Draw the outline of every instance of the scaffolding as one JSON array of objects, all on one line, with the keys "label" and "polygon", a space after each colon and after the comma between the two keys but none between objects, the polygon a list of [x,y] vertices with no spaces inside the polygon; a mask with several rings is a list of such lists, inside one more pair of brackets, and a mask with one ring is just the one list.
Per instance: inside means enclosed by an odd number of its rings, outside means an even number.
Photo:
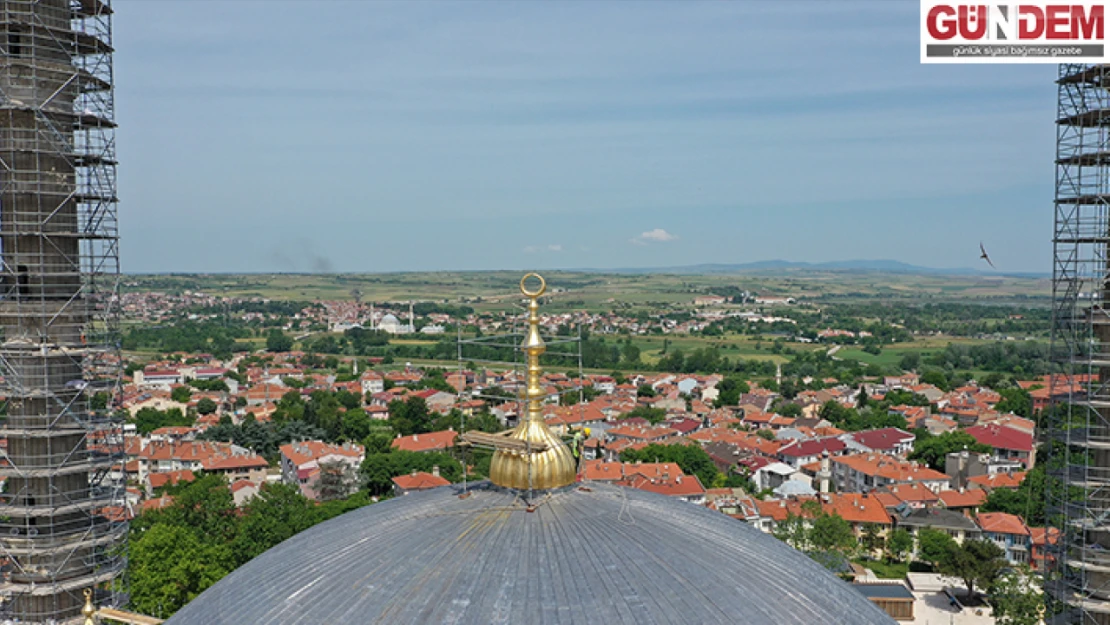
[{"label": "scaffolding", "polygon": [[1045,446],[1049,453],[1046,477],[1046,510],[1048,525],[1060,532],[1057,542],[1049,547],[1045,583],[1055,623],[1110,624],[1110,385],[1110,174],[1110,68],[1097,65],[1061,64],[1058,79],[1056,185],[1053,265],[1053,356],[1060,372],[1050,377],[1049,392],[1052,402],[1045,414]]},{"label": "scaffolding", "polygon": [[0,569],[0,618],[23,623],[78,623],[86,589],[93,589],[98,605],[122,606],[127,523],[121,423],[110,415],[120,376],[118,308],[119,271],[110,0],[0,0],[0,372],[4,401],[0,415]]}]

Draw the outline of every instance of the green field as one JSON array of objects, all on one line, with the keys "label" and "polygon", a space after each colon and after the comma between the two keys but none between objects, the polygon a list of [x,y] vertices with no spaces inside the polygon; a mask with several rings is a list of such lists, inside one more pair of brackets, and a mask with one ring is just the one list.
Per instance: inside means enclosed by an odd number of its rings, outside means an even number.
[{"label": "green field", "polygon": [[900,343],[884,346],[880,354],[876,355],[868,353],[855,346],[846,346],[838,350],[833,356],[847,360],[854,360],[868,364],[875,364],[881,366],[896,365],[905,354],[912,352],[924,354],[943,350],[950,344],[976,345],[994,342],[990,340],[982,340],[959,337],[931,337],[920,339],[907,343]]},{"label": "green field", "polygon": [[[774,272],[714,273],[693,275],[671,274],[615,274],[557,271],[543,272],[549,286],[547,310],[611,310],[627,307],[642,309],[688,307],[696,297],[724,287],[749,291],[765,297],[788,297],[813,301],[857,301],[870,299],[927,302],[955,301],[1012,302],[1028,305],[1047,305],[1050,289],[1049,280],[1040,278],[909,274],[841,271],[786,270]],[[425,301],[465,303],[479,310],[505,310],[519,303],[518,284],[524,271],[365,274],[135,275],[125,278],[124,290],[180,293],[189,290],[224,296],[286,300],[351,300],[357,291],[365,301]]]}]

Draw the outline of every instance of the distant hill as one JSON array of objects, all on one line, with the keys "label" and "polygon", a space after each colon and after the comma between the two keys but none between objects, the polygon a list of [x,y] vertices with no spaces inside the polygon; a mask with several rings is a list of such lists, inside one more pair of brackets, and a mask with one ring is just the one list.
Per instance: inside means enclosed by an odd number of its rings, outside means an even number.
[{"label": "distant hill", "polygon": [[726,264],[705,264],[671,267],[600,269],[580,269],[579,271],[606,273],[641,274],[662,273],[679,274],[756,273],[772,271],[831,271],[950,275],[975,276],[1002,276],[1044,278],[1051,277],[1046,273],[988,271],[970,268],[933,268],[914,265],[894,260],[884,260],[851,260],[814,263],[779,260],[758,261],[748,263]]}]

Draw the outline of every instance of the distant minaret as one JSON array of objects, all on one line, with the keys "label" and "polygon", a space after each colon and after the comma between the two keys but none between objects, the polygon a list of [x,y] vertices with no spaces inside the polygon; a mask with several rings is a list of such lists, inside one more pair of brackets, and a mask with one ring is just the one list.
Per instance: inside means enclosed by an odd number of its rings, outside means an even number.
[{"label": "distant minaret", "polygon": [[354,376],[358,376],[358,363],[357,356],[353,361],[353,368],[352,372]]},{"label": "distant minaret", "polygon": [[413,304],[410,300],[409,320],[410,320],[409,328],[409,332],[412,333],[414,332],[414,319]]},{"label": "distant minaret", "polygon": [[370,328],[372,331],[376,329],[375,327],[374,312],[374,307],[372,303],[370,305]]},{"label": "distant minaret", "polygon": [[781,364],[778,364],[776,368],[776,383],[781,389],[782,379],[782,371]]},{"label": "distant minaret", "polygon": [[820,463],[820,469],[817,475],[819,483],[819,492],[826,495],[829,491],[831,476],[831,468],[830,455],[827,449],[823,451]]}]

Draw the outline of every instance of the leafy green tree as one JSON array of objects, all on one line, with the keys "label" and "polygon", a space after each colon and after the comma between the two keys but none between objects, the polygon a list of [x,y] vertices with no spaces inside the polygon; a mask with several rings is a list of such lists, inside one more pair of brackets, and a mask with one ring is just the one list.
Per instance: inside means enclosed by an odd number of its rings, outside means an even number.
[{"label": "leafy green tree", "polygon": [[433,418],[423,398],[416,396],[410,396],[405,401],[395,400],[389,403],[388,408],[390,416],[390,425],[396,432],[404,436],[423,433],[431,431],[431,426]]},{"label": "leafy green tree", "polygon": [[932,565],[938,569],[948,560],[951,554],[958,546],[955,540],[947,532],[929,527],[920,529],[917,534],[918,544],[918,558]]},{"label": "leafy green tree", "polygon": [[871,554],[884,548],[885,542],[881,534],[881,528],[876,523],[868,523],[863,525],[860,538],[860,544],[867,554]]},{"label": "leafy green tree", "polygon": [[669,462],[677,464],[686,475],[696,475],[703,485],[710,485],[714,484],[719,471],[707,452],[698,445],[675,444],[670,445],[651,444],[641,449],[627,449],[621,452],[620,457],[623,462]]},{"label": "leafy green tree", "polygon": [[180,426],[189,426],[193,424],[193,420],[176,407],[163,411],[148,407],[140,409],[135,415],[134,420],[137,431],[142,434],[147,434],[161,427]]},{"label": "leafy green tree", "polygon": [[209,398],[206,397],[199,400],[196,406],[197,413],[203,415],[207,415],[215,413],[217,409],[217,406],[215,402]]},{"label": "leafy green tree", "polygon": [[652,424],[658,424],[666,419],[666,410],[644,406],[638,406],[630,411],[619,416],[620,419],[642,418],[648,421]]},{"label": "leafy green tree", "polygon": [[855,548],[857,544],[856,538],[849,523],[837,514],[822,514],[815,519],[810,530],[810,542],[815,548],[826,551],[846,552]]},{"label": "leafy green tree", "polygon": [[992,448],[978,442],[964,430],[953,430],[940,435],[921,439],[915,441],[914,451],[909,455],[910,459],[917,460],[925,463],[932,468],[944,472],[947,454],[966,450],[981,453],[990,452]]},{"label": "leafy green tree", "polygon": [[1040,590],[1040,579],[1027,567],[1018,567],[1000,576],[990,591],[990,601],[992,605],[996,625],[1040,625],[1044,604],[1044,598]]},{"label": "leafy green tree", "polygon": [[947,556],[939,562],[940,573],[964,580],[968,597],[974,596],[976,584],[981,588],[988,588],[994,585],[1002,571],[1007,565],[1003,550],[996,544],[987,540],[974,539],[965,541],[954,549],[948,549]]},{"label": "leafy green tree", "polygon": [[108,409],[107,408],[110,398],[110,394],[106,392],[97,392],[89,399],[89,409],[95,411]]},{"label": "leafy green tree", "polygon": [[375,433],[367,436],[362,442],[367,456],[378,454],[390,453],[391,449],[392,438],[389,434]]},{"label": "leafy green tree", "polygon": [[358,409],[352,409],[345,412],[342,417],[342,424],[343,436],[349,440],[360,441],[366,438],[369,434],[372,423],[370,418],[364,410]]},{"label": "leafy green tree", "polygon": [[235,563],[230,550],[224,545],[202,538],[200,534],[184,526],[173,524],[157,523],[136,540],[132,540],[129,549],[130,605],[137,611],[148,614],[169,616],[214,584],[234,568]]},{"label": "leafy green tree", "polygon": [[772,430],[763,428],[756,431],[756,435],[759,437],[769,441],[772,441],[776,439],[776,435]]},{"label": "leafy green tree", "polygon": [[186,403],[190,401],[192,395],[191,390],[188,386],[176,386],[171,391],[171,399],[176,402],[181,403]]},{"label": "leafy green tree", "polygon": [[1030,393],[1024,389],[1018,388],[997,390],[1003,399],[994,407],[998,412],[1005,413],[1011,412],[1026,418],[1032,418],[1033,414],[1032,405],[1032,399]]},{"label": "leafy green tree", "polygon": [[390,493],[393,487],[392,478],[416,471],[431,472],[434,467],[438,467],[442,477],[453,482],[461,480],[462,466],[451,454],[439,452],[412,452],[393,449],[390,453],[367,455],[360,469],[361,476],[367,490],[373,495],[381,496]]},{"label": "leafy green tree", "polygon": [[250,500],[244,508],[242,518],[231,546],[237,565],[241,565],[272,547],[313,525],[317,520],[314,504],[301,494],[297,486],[285,484],[264,484],[257,496]]},{"label": "leafy green tree", "polygon": [[1008,489],[1004,488],[994,489],[988,496],[982,508],[984,512],[1004,512],[1020,516],[1031,526],[1043,526],[1046,522],[1045,510],[1046,496],[1046,477],[1044,464],[1036,466],[1026,474],[1024,479],[1017,489]]},{"label": "leafy green tree", "polygon": [[802,409],[800,405],[792,402],[785,402],[778,405],[775,410],[779,414],[784,416],[798,418],[802,416]]},{"label": "leafy green tree", "polygon": [[267,351],[276,353],[281,352],[287,352],[291,350],[293,346],[293,339],[280,330],[275,328],[268,333],[266,340],[266,347]]},{"label": "leafy green tree", "polygon": [[357,485],[357,478],[346,463],[338,462],[323,463],[319,464],[319,475],[316,482],[315,489],[318,499],[325,502],[347,497]]},{"label": "leafy green tree", "polygon": [[810,532],[808,531],[806,519],[789,512],[786,519],[776,524],[773,534],[778,539],[788,544],[792,547],[799,550],[804,550],[808,548]]},{"label": "leafy green tree", "polygon": [[649,384],[642,384],[637,387],[637,396],[642,397],[655,397],[656,393],[655,389]]},{"label": "leafy green tree", "polygon": [[905,558],[913,548],[913,536],[905,529],[899,528],[891,532],[887,541],[887,550],[890,561],[901,560]]}]

